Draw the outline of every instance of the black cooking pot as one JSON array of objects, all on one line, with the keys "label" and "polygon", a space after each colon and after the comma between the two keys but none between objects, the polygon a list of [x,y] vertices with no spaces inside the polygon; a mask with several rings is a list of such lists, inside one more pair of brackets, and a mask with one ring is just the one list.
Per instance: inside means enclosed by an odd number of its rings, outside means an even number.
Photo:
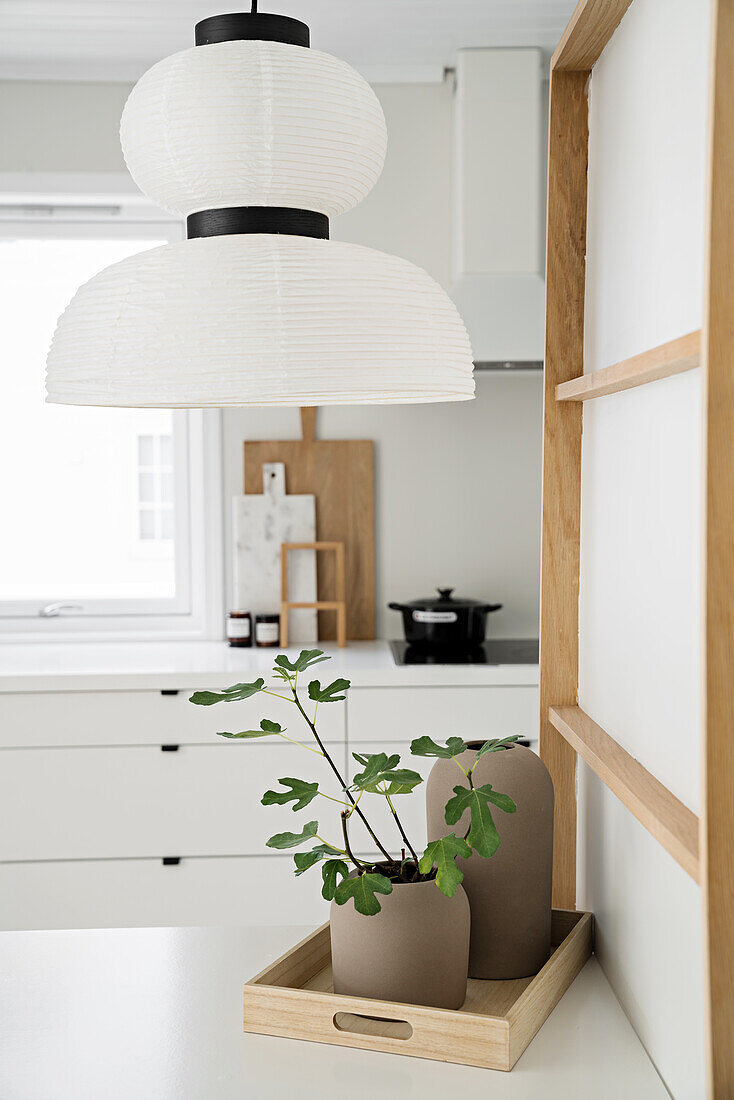
[{"label": "black cooking pot", "polygon": [[389,608],[402,613],[406,641],[410,644],[430,648],[469,650],[482,644],[485,638],[487,614],[500,609],[502,604],[487,604],[476,600],[452,597],[452,588],[438,589],[438,598],[418,599],[406,604],[390,603]]}]

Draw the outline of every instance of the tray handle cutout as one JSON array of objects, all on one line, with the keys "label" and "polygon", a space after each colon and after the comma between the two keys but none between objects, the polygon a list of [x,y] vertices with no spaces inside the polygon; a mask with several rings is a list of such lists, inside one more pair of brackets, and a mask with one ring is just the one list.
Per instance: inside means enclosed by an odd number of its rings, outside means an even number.
[{"label": "tray handle cutout", "polygon": [[332,1018],[332,1022],[337,1031],[348,1032],[377,1037],[387,1037],[405,1040],[409,1040],[413,1035],[413,1028],[408,1021],[344,1012],[336,1012]]}]

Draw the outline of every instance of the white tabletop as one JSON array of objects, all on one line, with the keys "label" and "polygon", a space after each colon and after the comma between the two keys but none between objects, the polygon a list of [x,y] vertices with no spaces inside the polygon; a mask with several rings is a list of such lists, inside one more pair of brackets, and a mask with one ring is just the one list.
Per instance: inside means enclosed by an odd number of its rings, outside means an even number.
[{"label": "white tabletop", "polygon": [[239,929],[162,929],[3,933],[0,937],[0,1097],[4,1100],[288,1100],[431,1100],[450,1097],[466,1100],[665,1100],[667,1093],[607,983],[596,959],[591,959],[510,1074],[298,1041],[242,1034],[242,984],[309,931],[282,927]]}]

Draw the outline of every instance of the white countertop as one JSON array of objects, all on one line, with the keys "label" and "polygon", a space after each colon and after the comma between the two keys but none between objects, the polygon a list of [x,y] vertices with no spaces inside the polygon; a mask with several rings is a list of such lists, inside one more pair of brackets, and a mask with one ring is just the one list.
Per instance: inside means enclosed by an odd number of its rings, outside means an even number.
[{"label": "white countertop", "polygon": [[[279,650],[264,648],[233,648],[222,642],[142,642],[52,643],[0,644],[0,692],[71,690],[173,689],[194,686],[224,686],[268,673]],[[356,687],[389,686],[425,686],[538,685],[538,665],[462,665],[396,666],[387,641],[350,643],[343,649],[323,643],[321,648],[333,658],[329,664],[320,666],[318,671],[333,678],[344,676]],[[302,646],[288,649],[289,654],[296,655]]]},{"label": "white countertop", "polygon": [[451,1097],[473,1100],[665,1100],[669,1096],[594,958],[590,960],[510,1074],[419,1059],[249,1034],[242,1032],[242,983],[301,938],[307,930],[275,927],[241,929],[172,929],[2,933],[0,937],[0,1096],[5,1100],[218,1100],[433,1100]]}]

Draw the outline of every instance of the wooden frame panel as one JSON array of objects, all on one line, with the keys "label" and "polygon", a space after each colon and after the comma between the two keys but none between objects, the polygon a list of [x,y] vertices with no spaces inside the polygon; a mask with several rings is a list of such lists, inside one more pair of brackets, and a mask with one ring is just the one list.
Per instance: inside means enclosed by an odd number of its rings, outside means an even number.
[{"label": "wooden frame panel", "polygon": [[633,0],[580,0],[572,15],[551,61],[551,70],[584,71],[588,73],[599,58]]},{"label": "wooden frame panel", "polygon": [[[703,886],[707,1028],[708,1095],[716,1100],[734,1097],[734,819],[734,417],[734,188],[734,0],[713,0],[704,320],[697,357],[694,333],[607,369],[583,377],[583,320],[588,122],[585,91],[589,74],[633,0],[580,0],[551,62],[548,188],[547,302],[544,427],[541,622],[540,747],[556,788],[556,846],[554,850],[554,904],[575,905],[576,749],[590,761],[603,780]],[[578,681],[578,599],[581,413],[583,401],[694,367],[698,358],[703,370],[705,433],[704,657],[703,802],[698,847],[695,816],[576,706]],[[564,416],[560,409],[573,410],[576,418]]]},{"label": "wooden frame panel", "polygon": [[707,234],[702,355],[704,402],[705,537],[703,557],[704,652],[703,777],[701,840],[709,1095],[717,1098],[734,1097],[734,840],[734,550],[734,325],[731,318],[734,299],[734,8],[734,0],[713,0],[711,81],[710,88]]},{"label": "wooden frame panel", "polygon": [[590,372],[556,386],[556,401],[582,401],[619,392],[696,368],[700,365],[701,331],[697,330],[605,368]]},{"label": "wooden frame panel", "polygon": [[555,791],[553,905],[562,908],[575,908],[576,838],[575,753],[549,722],[549,707],[557,703],[575,705],[578,681],[578,619],[582,406],[557,404],[555,386],[583,372],[583,356],[588,134],[587,74],[583,72],[551,72],[549,114],[548,211],[546,274],[546,346],[545,350],[540,633],[540,754],[552,777]]},{"label": "wooden frame panel", "polygon": [[660,843],[695,881],[699,882],[699,818],[676,797],[579,707],[562,707],[550,709],[550,721],[573,748],[640,822]]}]

